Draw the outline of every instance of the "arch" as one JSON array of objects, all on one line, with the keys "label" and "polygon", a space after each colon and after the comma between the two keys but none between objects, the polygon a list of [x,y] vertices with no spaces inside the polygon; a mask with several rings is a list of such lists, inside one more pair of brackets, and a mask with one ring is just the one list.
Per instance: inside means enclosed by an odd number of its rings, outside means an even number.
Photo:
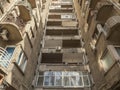
[{"label": "arch", "polygon": [[91,0],[90,4],[90,8],[94,9],[98,1],[101,1],[99,0]]},{"label": "arch", "polygon": [[22,1],[23,2],[19,2],[17,5],[19,9],[20,15],[20,16],[23,20],[27,22],[27,21],[31,20],[31,12],[32,12],[30,8],[31,8],[30,4]]},{"label": "arch", "polygon": [[107,34],[107,39],[111,40],[115,42],[119,42],[120,40],[120,16],[113,16],[109,18],[106,22],[104,28]]},{"label": "arch", "polygon": [[36,4],[35,0],[29,0],[27,1],[31,4],[32,8],[36,8]]},{"label": "arch", "polygon": [[8,22],[2,22],[1,24],[0,22],[0,27],[2,27],[1,30],[3,30],[4,29],[8,31],[8,39],[9,41],[13,41],[18,42],[22,40],[22,38],[21,34],[19,30],[19,28],[16,24]]},{"label": "arch", "polygon": [[98,12],[96,18],[97,21],[104,24],[109,17],[110,17],[111,13],[111,12],[113,9],[113,5],[108,3],[109,2],[105,2],[103,3],[99,3],[97,4]]}]

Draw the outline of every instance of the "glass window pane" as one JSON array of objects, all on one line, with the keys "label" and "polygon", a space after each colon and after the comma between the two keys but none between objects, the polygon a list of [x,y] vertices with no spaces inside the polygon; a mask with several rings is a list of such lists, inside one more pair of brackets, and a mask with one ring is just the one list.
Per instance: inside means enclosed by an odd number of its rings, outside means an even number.
[{"label": "glass window pane", "polygon": [[56,78],[55,82],[55,86],[62,86],[62,72],[56,72],[55,76],[56,75],[55,79]]},{"label": "glass window pane", "polygon": [[55,75],[51,74],[50,78],[49,76],[50,81],[49,84],[50,86],[54,86],[55,80]]},{"label": "glass window pane", "polygon": [[76,85],[82,87],[80,86],[84,86],[83,85],[82,77],[78,76],[77,75]]},{"label": "glass window pane", "polygon": [[48,71],[43,74],[46,76],[50,76],[54,75],[54,72]]},{"label": "glass window pane", "polygon": [[62,74],[62,72],[55,72],[56,77],[57,76],[61,76]]},{"label": "glass window pane", "polygon": [[90,84],[88,76],[83,76],[84,84],[84,86],[89,86]]},{"label": "glass window pane", "polygon": [[21,51],[18,58],[17,63],[19,65],[21,59],[22,53],[23,55],[22,51]]},{"label": "glass window pane", "polygon": [[82,75],[82,72],[79,72],[79,75]]},{"label": "glass window pane", "polygon": [[47,71],[45,72],[44,73],[45,76],[49,76],[49,72]]},{"label": "glass window pane", "polygon": [[68,78],[68,76],[64,76],[63,81],[63,85],[66,86],[70,86],[69,76]]},{"label": "glass window pane", "polygon": [[106,54],[103,59],[103,66],[106,72],[112,65],[113,65],[115,61],[114,61],[109,53],[106,53]]},{"label": "glass window pane", "polygon": [[79,74],[79,72],[69,72],[69,75],[74,76],[80,75]]},{"label": "glass window pane", "polygon": [[20,67],[23,72],[24,72],[24,71],[26,67],[27,61],[26,57],[23,57],[23,60],[21,62]]},{"label": "glass window pane", "polygon": [[[90,84],[89,78],[87,74],[88,73],[83,73],[82,75],[82,72],[46,72],[43,74],[47,76],[43,76],[45,77],[44,82],[44,86],[57,86],[72,87],[83,87],[84,84],[87,88]],[[43,78],[41,76],[41,80],[39,77],[38,82],[39,84],[40,82],[40,86],[41,85],[40,81],[41,83]]]},{"label": "glass window pane", "polygon": [[69,76],[69,72],[63,72],[64,77],[65,76]]},{"label": "glass window pane", "polygon": [[76,83],[76,76],[70,76],[70,85],[73,86],[77,86]]},{"label": "glass window pane", "polygon": [[43,85],[43,81],[44,79],[41,75],[38,79],[37,86],[42,86]]},{"label": "glass window pane", "polygon": [[55,82],[56,86],[62,86],[62,76],[56,76],[56,84]]},{"label": "glass window pane", "polygon": [[49,76],[45,76],[44,80],[44,84],[45,86],[49,86]]},{"label": "glass window pane", "polygon": [[116,50],[119,56],[120,56],[120,47],[115,47]]}]

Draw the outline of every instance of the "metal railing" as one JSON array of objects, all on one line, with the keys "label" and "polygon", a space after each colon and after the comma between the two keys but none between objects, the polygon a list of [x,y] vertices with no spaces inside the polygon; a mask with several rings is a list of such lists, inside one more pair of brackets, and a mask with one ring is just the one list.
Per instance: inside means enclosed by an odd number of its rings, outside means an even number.
[{"label": "metal railing", "polygon": [[0,47],[0,66],[5,67],[3,68],[7,68],[10,63],[10,60],[11,56],[4,48]]}]

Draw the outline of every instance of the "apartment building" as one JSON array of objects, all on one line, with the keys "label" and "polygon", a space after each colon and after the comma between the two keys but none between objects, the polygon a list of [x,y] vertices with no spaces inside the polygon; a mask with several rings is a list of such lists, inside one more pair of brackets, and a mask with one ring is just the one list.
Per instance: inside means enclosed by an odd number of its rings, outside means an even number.
[{"label": "apartment building", "polygon": [[87,58],[85,52],[84,48],[82,48],[83,43],[81,41],[81,34],[80,30],[78,26],[78,20],[76,16],[73,0],[51,0],[51,3],[50,3],[48,15],[46,19],[46,24],[44,32],[43,40],[42,44],[42,48],[40,52],[39,63],[38,67],[36,71],[36,75],[34,79],[34,90],[58,90],[56,89],[63,90],[91,90],[92,82],[92,76],[91,76]]},{"label": "apartment building", "polygon": [[[81,30],[82,35],[82,39],[84,42],[85,43],[83,47],[85,48],[87,56],[89,60],[89,64],[92,76],[93,76],[94,82],[94,86],[91,88],[94,90],[120,90],[120,0],[74,0],[75,8],[77,15],[79,23],[79,26]],[[81,21],[82,19],[82,23]]]},{"label": "apartment building", "polygon": [[39,55],[40,43],[42,35],[42,23],[41,19],[42,1],[40,0],[0,0],[0,90],[33,90],[32,83],[34,76],[38,58]]},{"label": "apartment building", "polygon": [[120,28],[120,0],[0,0],[0,90],[62,90],[120,90]]}]

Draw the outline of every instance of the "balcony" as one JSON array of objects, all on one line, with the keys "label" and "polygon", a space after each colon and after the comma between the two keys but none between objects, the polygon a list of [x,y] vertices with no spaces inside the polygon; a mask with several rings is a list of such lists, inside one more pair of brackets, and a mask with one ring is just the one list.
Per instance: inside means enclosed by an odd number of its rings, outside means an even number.
[{"label": "balcony", "polygon": [[[27,22],[31,20],[31,15],[30,6],[29,8],[28,4],[25,3],[25,0],[24,2],[20,2],[13,8],[15,9],[12,9],[10,13],[7,14],[5,20],[4,18],[4,22],[6,22],[8,24],[9,23],[15,27],[16,27],[17,31],[20,31],[22,35],[23,34],[25,33],[24,27],[25,29],[25,26],[29,23]],[[11,28],[9,27],[9,29],[13,29]],[[16,32],[15,30],[13,33]]]},{"label": "balcony", "polygon": [[42,61],[41,59],[42,62],[40,63],[62,63],[62,53],[43,53],[42,56]]},{"label": "balcony", "polygon": [[58,30],[54,29],[47,29],[46,31],[46,35],[55,36],[69,36],[78,35],[78,30],[76,29],[56,29]]},{"label": "balcony", "polygon": [[73,3],[73,1],[72,0],[70,1],[66,0],[66,1],[59,0],[57,1],[52,1],[52,5],[72,5]]},{"label": "balcony", "polygon": [[52,53],[50,52],[57,53],[81,53],[85,52],[81,49],[83,48],[66,48],[54,47],[55,48],[51,48],[45,49],[47,48],[42,49],[42,53]]},{"label": "balcony", "polygon": [[31,20],[31,12],[32,12],[30,4],[26,1],[22,1],[17,4],[17,5],[19,9],[20,15],[21,18],[26,22],[30,20]]},{"label": "balcony", "polygon": [[77,27],[78,26],[78,22],[76,21],[66,20],[68,21],[49,21],[47,22],[47,26],[52,26],[55,27],[53,26],[64,27]]},{"label": "balcony", "polygon": [[73,6],[71,5],[51,5],[49,8],[50,10],[55,9],[66,9],[73,8]]},{"label": "balcony", "polygon": [[[96,6],[98,10],[97,17],[96,15],[96,20],[100,23],[104,24],[109,17],[110,17],[111,13],[111,12],[113,9],[113,5],[110,3],[106,1],[107,2],[101,2],[97,3],[97,6]],[[109,12],[106,14],[104,13]]]},{"label": "balcony", "polygon": [[47,72],[40,71],[40,73],[38,77],[37,84],[37,89],[34,90],[38,90],[43,87],[45,88],[49,88],[53,90],[56,90],[56,88],[60,90],[89,90],[90,88],[89,89],[91,82],[90,84],[90,79],[89,74],[85,71],[77,71],[79,70],[75,71],[68,71],[70,70],[66,71],[62,70],[59,71],[55,70],[57,71],[52,70],[54,71],[45,71]]},{"label": "balcony", "polygon": [[36,0],[29,0],[27,1],[31,4],[32,8],[36,8]]},{"label": "balcony", "polygon": [[13,55],[15,48],[16,47],[6,47],[5,49],[1,47],[0,48],[0,66],[5,67],[3,68],[8,68],[8,67],[12,61],[12,59],[11,59]]},{"label": "balcony", "polygon": [[107,39],[113,43],[113,44],[117,44],[120,45],[120,41],[119,43],[120,39],[120,31],[119,33],[120,25],[120,16],[114,16],[112,17],[111,17],[107,20],[105,24],[104,29],[105,30],[107,35]]},{"label": "balcony", "polygon": [[94,9],[96,5],[99,0],[91,0],[90,3],[90,8]]},{"label": "balcony", "polygon": [[[26,67],[27,63],[27,59],[26,55],[23,50],[21,46],[22,45],[15,46],[14,44],[13,46],[9,45],[8,46],[4,47],[6,48],[0,47],[0,69],[7,74],[8,73],[8,69],[11,70],[14,68],[17,68],[20,72],[20,73],[24,74],[24,71]],[[10,65],[13,64],[15,65]]]},{"label": "balcony", "polygon": [[70,39],[76,40],[77,38],[77,40],[81,39],[81,37],[77,35],[75,36],[76,35],[72,36],[62,36],[64,37],[58,36],[47,36],[46,35],[45,40],[58,40],[60,39],[65,40],[72,40]]},{"label": "balcony", "polygon": [[[31,18],[31,7],[29,3],[25,0],[26,1],[18,1],[12,10],[9,10],[11,11],[7,13],[7,17],[9,17],[9,19],[13,19],[13,20],[19,17],[20,18],[25,22],[29,21]],[[15,3],[14,2],[14,4],[15,4]],[[5,21],[5,20],[4,19],[4,21]]]},{"label": "balcony", "polygon": [[47,26],[46,29],[49,30],[78,30],[78,28],[76,27],[62,27],[54,26],[50,27],[52,26]]},{"label": "balcony", "polygon": [[80,48],[81,46],[80,40],[75,39],[77,40],[72,39],[74,40],[63,40],[62,47],[65,48]]},{"label": "balcony", "polygon": [[9,41],[16,42],[16,43],[21,41],[22,39],[22,37],[18,27],[16,24],[9,22],[11,23],[6,22],[2,22],[1,24],[0,22],[0,28],[1,26],[0,31],[0,35],[3,41]]},{"label": "balcony", "polygon": [[50,14],[48,17],[49,22],[51,19],[51,21],[54,20],[59,21],[57,20],[61,21],[70,20],[75,21],[76,20],[76,16],[73,14]]},{"label": "balcony", "polygon": [[52,39],[50,40],[45,40],[45,44],[44,48],[53,48],[57,47],[66,48],[81,48],[81,44],[79,39],[65,39],[67,40],[63,39],[64,40],[60,39]]},{"label": "balcony", "polygon": [[50,9],[49,12],[52,13],[72,13],[74,11],[73,8],[61,8],[59,9]]},{"label": "balcony", "polygon": [[101,57],[102,61],[101,59],[103,66],[103,68],[105,72],[105,78],[108,83],[110,86],[108,87],[112,87],[112,85],[116,85],[120,80],[119,74],[120,76],[119,72],[120,74],[120,46],[114,45],[108,45],[107,47],[107,51],[106,49],[105,52],[103,54],[102,59]]},{"label": "balcony", "polygon": [[55,64],[54,63],[62,64],[63,63],[73,64],[77,64],[77,63],[82,65],[82,63],[83,65],[85,61],[84,61],[83,57],[83,53],[77,53],[73,52],[75,53],[71,52],[62,52],[64,53],[60,52],[59,53],[57,52],[49,52],[51,53],[47,52],[43,52],[45,53],[42,53],[42,56],[41,63],[49,63],[47,64],[51,63]]}]

